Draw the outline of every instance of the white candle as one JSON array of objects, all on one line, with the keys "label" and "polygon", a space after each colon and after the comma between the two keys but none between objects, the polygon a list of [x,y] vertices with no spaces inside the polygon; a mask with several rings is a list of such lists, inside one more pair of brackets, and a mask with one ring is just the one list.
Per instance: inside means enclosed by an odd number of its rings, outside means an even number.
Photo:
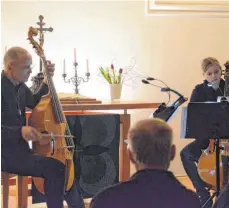
[{"label": "white candle", "polygon": [[86,61],[86,73],[89,73],[89,67],[88,58]]},{"label": "white candle", "polygon": [[63,74],[66,74],[65,65],[65,60],[64,58],[63,65]]},{"label": "white candle", "polygon": [[74,48],[74,63],[76,63],[76,48]]}]

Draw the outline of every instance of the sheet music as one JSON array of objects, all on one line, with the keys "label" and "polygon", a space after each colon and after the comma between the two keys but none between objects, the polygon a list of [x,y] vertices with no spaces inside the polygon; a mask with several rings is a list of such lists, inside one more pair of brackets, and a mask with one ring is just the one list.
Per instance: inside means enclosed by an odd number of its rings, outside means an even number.
[{"label": "sheet music", "polygon": [[182,108],[181,122],[180,137],[183,139],[190,138],[196,138],[200,139],[205,138],[229,138],[229,127],[228,129],[229,123],[229,103],[225,102],[190,102],[187,107]]}]

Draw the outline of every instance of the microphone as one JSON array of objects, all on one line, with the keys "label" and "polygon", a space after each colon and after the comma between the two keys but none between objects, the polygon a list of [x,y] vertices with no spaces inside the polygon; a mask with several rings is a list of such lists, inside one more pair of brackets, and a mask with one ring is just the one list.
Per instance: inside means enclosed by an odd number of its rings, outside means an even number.
[{"label": "microphone", "polygon": [[[147,79],[146,81],[145,79],[142,79],[142,82],[145,84],[150,84],[151,85],[159,88],[162,89],[163,87],[153,84],[149,82],[150,81],[156,80],[160,81],[161,82],[167,87],[168,87],[163,81],[150,77],[145,78]],[[166,92],[168,93],[168,96],[169,98],[166,104],[164,104],[165,106],[170,102],[171,94],[170,96],[170,91]],[[147,80],[148,80],[149,80],[148,82]]]},{"label": "microphone", "polygon": [[151,85],[162,89],[164,87],[162,87],[158,85],[153,84],[148,81],[144,79],[142,79],[142,83]]},{"label": "microphone", "polygon": [[229,102],[227,99],[227,98],[221,89],[218,82],[210,82],[212,83],[208,83],[207,86],[212,87],[215,91],[219,89],[220,93],[221,91],[222,97],[217,97],[220,99],[218,100],[217,98],[218,103],[219,101],[222,102]]},{"label": "microphone", "polygon": [[208,87],[212,87],[214,90],[218,90],[219,89],[223,97],[224,94],[219,86],[220,83],[216,82],[212,82],[207,84]]},{"label": "microphone", "polygon": [[151,77],[149,77],[145,78],[149,81],[151,81],[155,80],[159,81],[164,84],[167,88],[169,88],[168,85],[164,82],[162,80]]},{"label": "microphone", "polygon": [[142,79],[142,82],[145,84],[151,84],[146,80]]},{"label": "microphone", "polygon": [[[167,93],[172,92],[173,92],[179,96],[182,97],[184,96],[182,95],[178,92],[175,90],[168,87],[163,81],[150,77],[148,77],[148,79],[147,77],[145,81],[145,79],[142,79],[142,81],[144,84],[148,84],[161,88],[161,92],[169,92]],[[160,86],[150,83],[149,81],[154,81],[152,80],[157,80],[161,82],[166,85],[166,88],[164,88]]]},{"label": "microphone", "polygon": [[180,93],[173,89],[169,88],[162,88],[161,91],[164,92],[169,92],[169,91],[173,92],[179,96],[182,97],[184,96],[180,94]]},{"label": "microphone", "polygon": [[157,80],[155,78],[149,77],[146,79],[150,81]]},{"label": "microphone", "polygon": [[207,84],[210,88],[211,87],[215,90],[217,90],[219,87],[219,83],[217,82],[210,82]]}]

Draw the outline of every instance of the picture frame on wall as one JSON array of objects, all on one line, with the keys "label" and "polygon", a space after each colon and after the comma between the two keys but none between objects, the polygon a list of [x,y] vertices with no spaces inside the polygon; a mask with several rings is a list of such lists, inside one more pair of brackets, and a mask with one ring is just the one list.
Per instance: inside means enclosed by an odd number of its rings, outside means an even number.
[{"label": "picture frame on wall", "polygon": [[182,16],[203,17],[208,17],[225,18],[229,18],[229,0],[218,0],[220,1],[214,0],[146,0],[146,11],[147,15],[158,16]]}]

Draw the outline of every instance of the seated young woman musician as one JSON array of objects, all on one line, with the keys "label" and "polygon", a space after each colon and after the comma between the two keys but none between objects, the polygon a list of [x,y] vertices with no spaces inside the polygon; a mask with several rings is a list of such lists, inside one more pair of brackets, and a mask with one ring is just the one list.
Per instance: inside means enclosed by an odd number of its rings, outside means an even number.
[{"label": "seated young woman musician", "polygon": [[[225,81],[221,78],[222,74],[222,70],[218,60],[212,57],[209,57],[202,60],[201,67],[203,75],[205,79],[202,83],[197,85],[193,90],[191,95],[190,102],[196,102],[217,101],[218,96],[223,96],[224,93]],[[196,138],[194,141],[183,148],[180,154],[183,166],[195,189],[200,199],[202,205],[209,199],[210,195],[207,185],[199,176],[197,166],[198,162],[203,150],[207,149],[209,145],[209,138],[205,139],[206,138]],[[207,207],[212,207],[212,201],[209,202]]]}]

